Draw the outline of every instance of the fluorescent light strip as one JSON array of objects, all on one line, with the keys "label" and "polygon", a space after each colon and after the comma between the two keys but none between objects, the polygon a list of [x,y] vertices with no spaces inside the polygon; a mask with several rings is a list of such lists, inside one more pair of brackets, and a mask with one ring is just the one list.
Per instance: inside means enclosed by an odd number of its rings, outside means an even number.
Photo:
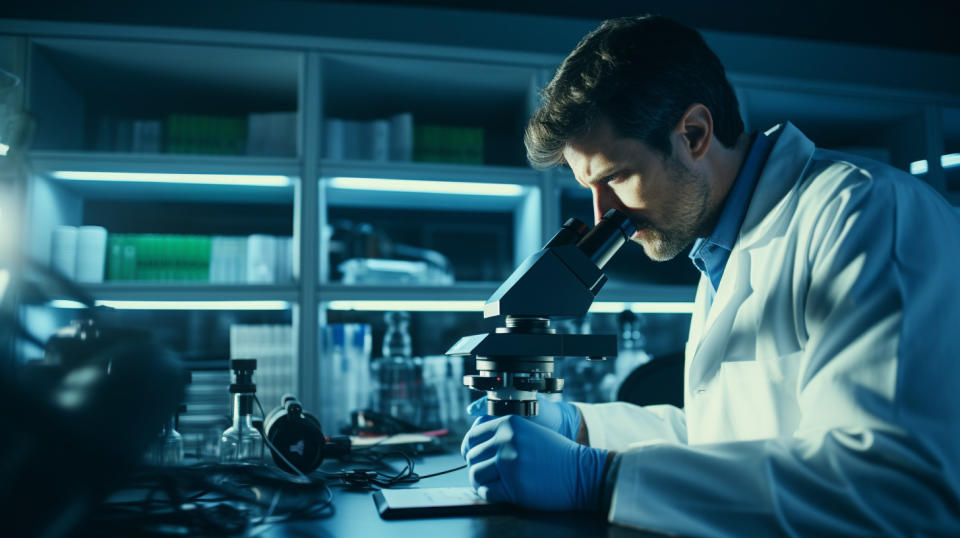
[{"label": "fluorescent light strip", "polygon": [[[960,153],[954,153],[950,154],[941,155],[941,166],[944,168],[952,168],[960,165]],[[929,170],[928,164],[926,160],[918,160],[910,163],[910,174],[917,175],[927,173]]]},{"label": "fluorescent light strip", "polygon": [[[222,310],[226,311],[235,310],[249,310],[262,311],[285,310],[290,309],[290,303],[285,301],[164,301],[98,300],[94,303],[98,306],[104,306],[121,310]],[[49,303],[51,307],[73,309],[84,308],[84,305],[78,302],[66,300],[54,300]]]},{"label": "fluorescent light strip", "polygon": [[619,313],[625,310],[630,310],[636,313],[659,313],[682,314],[691,314],[693,311],[694,303],[690,302],[637,302],[633,303],[619,302],[594,302],[589,311],[595,313]]},{"label": "fluorescent light strip", "polygon": [[416,300],[336,300],[327,302],[327,308],[331,310],[382,311],[417,311],[426,312],[430,311],[441,312],[482,312],[484,301],[464,301],[446,300],[430,301],[424,300],[420,301]]},{"label": "fluorescent light strip", "polygon": [[[331,310],[382,311],[421,311],[444,312],[482,312],[483,301],[403,301],[399,300],[391,301],[361,300],[335,300],[327,303],[327,308]],[[693,310],[693,303],[679,302],[640,302],[634,303],[612,302],[594,302],[589,312],[598,313],[618,313],[624,310],[631,310],[637,313],[667,313],[690,314]]]},{"label": "fluorescent light strip", "polygon": [[524,186],[513,184],[462,182],[448,181],[410,180],[350,177],[335,177],[330,179],[328,184],[331,188],[344,189],[407,192],[500,196],[521,196],[524,192]]},{"label": "fluorescent light strip", "polygon": [[79,309],[86,308],[85,304],[75,301],[69,300],[57,299],[49,302],[48,305],[54,308],[65,309]]},{"label": "fluorescent light strip", "polygon": [[288,176],[276,175],[211,174],[150,173],[122,172],[61,171],[55,171],[50,175],[56,179],[82,181],[136,182],[220,185],[280,187],[291,186],[291,180]]}]

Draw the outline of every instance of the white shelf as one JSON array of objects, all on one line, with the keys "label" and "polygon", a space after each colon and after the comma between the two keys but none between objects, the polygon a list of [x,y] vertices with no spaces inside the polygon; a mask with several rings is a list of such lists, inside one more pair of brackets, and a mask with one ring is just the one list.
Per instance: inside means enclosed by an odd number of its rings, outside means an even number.
[{"label": "white shelf", "polygon": [[293,179],[300,175],[299,159],[231,156],[198,156],[200,155],[33,151],[29,156],[34,173],[52,179],[82,197],[96,199],[158,200],[169,201],[198,200],[275,203],[289,203],[294,200],[294,181],[286,186],[217,185],[209,184],[159,183],[130,181],[74,181],[54,179],[51,174],[64,171],[125,173],[176,174],[212,174],[258,176],[285,176]]},{"label": "white shelf", "polygon": [[[321,300],[325,302],[339,300],[376,301],[468,301],[472,300],[485,301],[494,293],[501,283],[474,282],[476,283],[460,283],[449,286],[358,286],[338,284],[321,285],[320,292]],[[696,286],[641,284],[626,284],[611,282],[603,287],[596,301],[633,303],[654,302],[670,302],[687,303],[695,301]]]},{"label": "white shelf", "polygon": [[540,187],[540,174],[530,168],[409,162],[327,161],[323,161],[321,168],[323,178],[358,178],[504,184],[524,187],[520,195],[492,195],[472,196],[456,193],[422,192],[400,192],[384,190],[362,190],[335,188],[326,188],[326,199],[329,206],[350,207],[381,207],[478,211],[512,211],[523,206],[527,194]]},{"label": "white shelf", "polygon": [[324,178],[339,177],[353,177],[452,181],[475,182],[504,183],[534,186],[538,184],[540,173],[528,167],[517,167],[486,165],[471,165],[400,161],[385,161],[381,162],[353,160],[354,161],[323,159],[321,163],[321,171]]},{"label": "white shelf", "polygon": [[72,152],[35,150],[29,153],[35,171],[61,170],[68,166],[73,170],[104,171],[122,171],[184,173],[259,174],[285,174],[293,176],[299,173],[299,162],[297,158],[281,157],[260,157],[151,153],[128,153],[84,151]]},{"label": "white shelf", "polygon": [[255,284],[247,285],[241,284],[231,285],[225,284],[165,282],[148,282],[124,281],[82,285],[83,289],[96,300],[113,301],[167,301],[190,302],[251,301],[283,301],[296,304],[299,297],[299,289],[295,284],[283,285],[261,285]]},{"label": "white shelf", "polygon": [[320,299],[324,302],[344,300],[373,301],[420,301],[424,300],[439,301],[485,301],[496,290],[500,283],[474,282],[476,283],[460,283],[449,286],[380,286],[358,285],[330,284],[322,285],[319,290]]}]

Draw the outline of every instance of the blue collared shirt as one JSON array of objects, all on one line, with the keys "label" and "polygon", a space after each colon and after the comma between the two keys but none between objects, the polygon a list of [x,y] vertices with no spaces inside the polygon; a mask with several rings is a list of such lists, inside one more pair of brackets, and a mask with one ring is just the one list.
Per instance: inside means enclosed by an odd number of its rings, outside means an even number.
[{"label": "blue collared shirt", "polygon": [[718,288],[728,259],[738,235],[756,184],[773,144],[771,137],[767,133],[759,132],[754,140],[727,198],[714,230],[708,238],[698,238],[694,243],[689,256],[697,268],[710,279],[711,286],[708,290],[708,299],[711,304]]}]

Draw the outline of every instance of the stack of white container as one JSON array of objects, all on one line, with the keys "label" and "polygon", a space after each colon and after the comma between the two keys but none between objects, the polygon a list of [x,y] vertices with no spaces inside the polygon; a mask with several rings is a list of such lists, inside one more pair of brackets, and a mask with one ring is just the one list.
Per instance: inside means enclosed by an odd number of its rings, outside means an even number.
[{"label": "stack of white container", "polygon": [[321,407],[317,413],[325,432],[329,435],[337,434],[349,421],[351,411],[368,408],[371,393],[370,362],[372,344],[371,325],[352,323],[350,324],[332,324],[324,327],[320,334],[321,355],[320,359],[321,391],[320,397]]},{"label": "stack of white container", "polygon": [[107,230],[99,226],[58,226],[53,233],[51,252],[51,266],[64,276],[78,282],[91,283],[103,282],[107,239]]},{"label": "stack of white container", "polygon": [[291,237],[281,237],[259,234],[248,236],[214,236],[211,244],[210,283],[236,283],[281,284],[293,282],[293,241]]},{"label": "stack of white container", "polygon": [[257,395],[266,413],[279,406],[282,396],[288,393],[295,393],[297,388],[297,365],[295,349],[296,344],[292,325],[231,325],[230,330],[230,358],[257,358],[257,369],[254,375],[254,381],[257,386]]},{"label": "stack of white container", "polygon": [[331,118],[324,121],[323,142],[323,158],[338,160],[401,161],[411,161],[413,156],[413,138],[414,134],[413,117],[411,113],[400,113],[389,118],[369,121],[359,121]]},{"label": "stack of white container", "polygon": [[132,120],[132,142],[131,151],[141,153],[159,153],[162,147],[163,133],[163,122],[159,120]]},{"label": "stack of white container", "polygon": [[466,414],[466,409],[470,402],[470,392],[463,384],[463,357],[439,356],[425,356],[422,364],[424,417],[422,421],[424,426],[442,426],[458,432],[465,429],[470,418]]},{"label": "stack of white container", "polygon": [[248,115],[248,125],[246,154],[250,156],[271,156],[288,157],[296,155],[296,136],[297,130],[296,126],[297,112],[271,112],[269,113],[253,113]]}]

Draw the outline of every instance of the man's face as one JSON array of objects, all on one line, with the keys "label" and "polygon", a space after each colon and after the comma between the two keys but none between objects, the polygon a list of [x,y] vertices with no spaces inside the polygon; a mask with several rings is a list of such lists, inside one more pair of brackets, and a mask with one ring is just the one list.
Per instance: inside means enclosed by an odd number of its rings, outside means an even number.
[{"label": "man's face", "polygon": [[563,153],[578,182],[592,191],[595,220],[599,221],[603,214],[610,209],[617,209],[627,214],[638,229],[631,239],[641,245],[649,258],[658,261],[671,260],[703,233],[709,217],[710,184],[707,179],[686,167],[674,156],[666,158],[638,140],[617,136],[608,120],[601,120],[584,136],[567,144]]}]

